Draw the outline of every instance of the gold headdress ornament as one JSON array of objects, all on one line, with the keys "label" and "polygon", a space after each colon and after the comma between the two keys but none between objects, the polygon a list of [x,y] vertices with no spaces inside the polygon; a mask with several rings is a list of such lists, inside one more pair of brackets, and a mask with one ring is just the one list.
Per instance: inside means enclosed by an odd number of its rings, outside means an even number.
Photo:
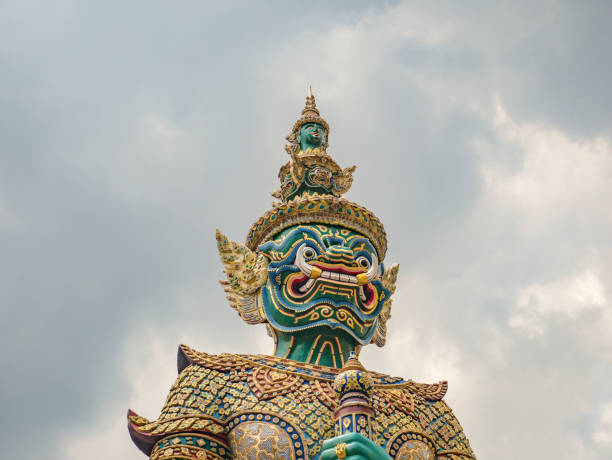
[{"label": "gold headdress ornament", "polygon": [[320,115],[319,111],[316,106],[316,102],[310,85],[309,84],[305,107],[301,112],[302,117],[295,122],[291,132],[286,138],[290,143],[285,147],[288,153],[296,152],[299,151],[299,135],[301,126],[307,123],[317,123],[324,127],[326,131],[325,140],[323,144],[323,151],[327,146],[327,141],[329,134],[329,125]]},{"label": "gold headdress ornament", "polygon": [[[372,242],[376,249],[380,260],[384,259],[387,247],[386,234],[382,224],[375,215],[363,207],[340,197],[351,187],[355,166],[343,169],[327,154],[326,150],[329,125],[320,116],[310,86],[302,116],[294,125],[291,133],[287,137],[290,143],[286,148],[292,159],[280,169],[281,188],[271,194],[282,201],[273,203],[273,209],[269,210],[251,227],[246,240],[246,246],[252,251],[279,232],[293,225],[308,223],[319,223],[331,225],[340,225],[363,234]],[[325,128],[325,141],[320,148],[300,150],[300,127],[306,123],[316,123]]]}]

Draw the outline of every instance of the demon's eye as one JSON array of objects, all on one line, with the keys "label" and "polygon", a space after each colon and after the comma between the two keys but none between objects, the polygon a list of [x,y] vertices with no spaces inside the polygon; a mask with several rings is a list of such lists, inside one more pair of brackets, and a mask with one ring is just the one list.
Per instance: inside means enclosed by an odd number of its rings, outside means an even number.
[{"label": "demon's eye", "polygon": [[369,259],[368,258],[364,256],[361,256],[357,258],[356,261],[359,266],[363,268],[369,268],[371,263]]},{"label": "demon's eye", "polygon": [[303,250],[303,254],[304,258],[309,259],[314,258],[316,255],[316,253],[314,249],[309,247],[307,247]]}]

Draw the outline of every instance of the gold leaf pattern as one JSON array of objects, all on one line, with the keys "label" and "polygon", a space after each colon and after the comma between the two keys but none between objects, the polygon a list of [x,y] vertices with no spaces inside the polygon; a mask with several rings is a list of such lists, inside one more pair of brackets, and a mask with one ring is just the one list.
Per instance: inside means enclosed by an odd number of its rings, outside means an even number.
[{"label": "gold leaf pattern", "polygon": [[[155,421],[143,424],[143,418],[131,413],[130,421],[136,430],[146,436],[168,436],[188,429],[180,429],[181,423],[203,432],[224,436],[227,432],[227,422],[242,413],[267,413],[300,429],[303,434],[309,457],[314,457],[320,452],[322,440],[334,437],[334,398],[330,384],[338,370],[321,366],[309,365],[286,359],[256,355],[208,355],[183,346],[182,351],[192,363],[183,369],[172,388],[159,418]],[[372,426],[376,443],[388,447],[404,433],[418,433],[421,441],[430,443],[436,455],[447,451],[447,458],[474,458],[469,443],[453,413],[441,398],[446,390],[446,382],[433,385],[420,384],[410,381],[404,381],[371,372],[374,383],[373,401],[376,413]],[[279,384],[276,394],[264,385]]]}]

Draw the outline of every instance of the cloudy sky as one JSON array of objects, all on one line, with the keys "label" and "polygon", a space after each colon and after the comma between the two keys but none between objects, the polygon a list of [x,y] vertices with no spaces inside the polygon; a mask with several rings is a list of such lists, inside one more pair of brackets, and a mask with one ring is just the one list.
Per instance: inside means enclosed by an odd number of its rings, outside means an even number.
[{"label": "cloudy sky", "polygon": [[449,379],[448,398],[480,459],[606,459],[612,456],[612,98],[611,5],[606,1],[476,2],[256,2],[152,1],[113,2],[8,0],[0,2],[0,328],[0,386],[2,458],[143,460],[124,428],[127,407],[155,419],[176,374],[176,346],[182,342],[206,352],[271,352],[273,346],[262,327],[246,326],[227,305],[217,281],[222,275],[214,238],[215,228],[242,242],[251,224],[270,206],[278,169],[285,160],[284,139],[303,106],[307,84],[312,84],[321,113],[331,125],[330,152],[342,166],[358,165],[349,199],[372,209],[385,224],[389,238],[388,262],[400,262],[400,275],[387,347],[364,349],[363,362],[369,368],[426,382]]}]

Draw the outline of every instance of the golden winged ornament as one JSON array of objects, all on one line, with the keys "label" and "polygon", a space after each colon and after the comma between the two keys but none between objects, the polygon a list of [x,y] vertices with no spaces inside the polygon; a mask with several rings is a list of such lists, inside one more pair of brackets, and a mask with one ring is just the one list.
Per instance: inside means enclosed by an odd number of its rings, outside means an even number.
[{"label": "golden winged ornament", "polygon": [[225,268],[226,280],[220,280],[230,304],[247,323],[254,324],[265,322],[265,317],[262,311],[259,298],[260,291],[266,282],[268,275],[268,261],[263,255],[251,250],[245,246],[230,240],[217,229],[216,233],[217,245],[221,260]]},{"label": "golden winged ornament", "polygon": [[349,190],[353,182],[353,174],[356,169],[356,166],[351,166],[342,170],[334,175],[334,184],[332,192],[335,196],[340,196],[345,193]]},{"label": "golden winged ornament", "polygon": [[390,291],[390,296],[395,292],[396,286],[397,277],[399,268],[399,264],[393,264],[390,268],[385,271],[381,279],[384,288]]},{"label": "golden winged ornament", "polygon": [[389,297],[384,301],[383,306],[379,315],[379,319],[376,330],[372,338],[372,342],[381,347],[386,343],[386,334],[387,330],[386,325],[391,316],[392,296],[396,288],[396,282],[399,268],[399,264],[393,264],[390,268],[385,271],[381,278],[382,286],[390,292]]}]

